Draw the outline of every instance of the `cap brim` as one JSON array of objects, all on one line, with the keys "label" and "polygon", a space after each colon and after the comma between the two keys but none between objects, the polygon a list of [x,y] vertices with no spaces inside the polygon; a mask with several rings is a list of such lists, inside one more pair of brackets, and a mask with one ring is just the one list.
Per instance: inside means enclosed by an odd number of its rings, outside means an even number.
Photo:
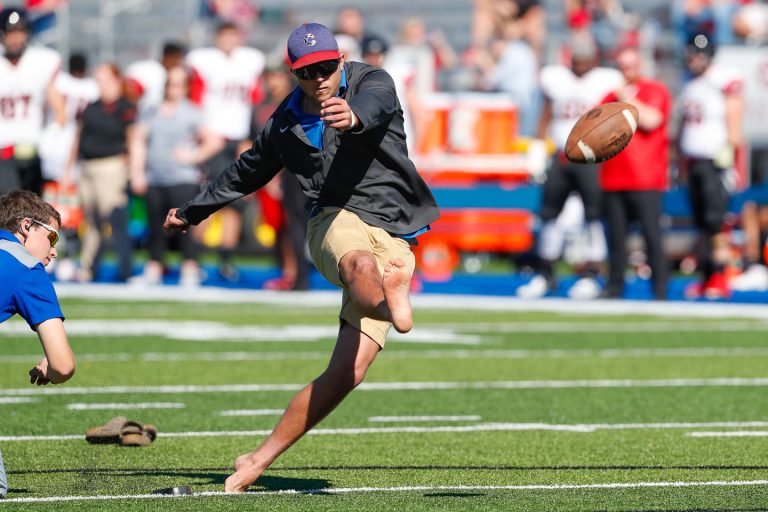
[{"label": "cap brim", "polygon": [[332,60],[336,60],[341,58],[340,52],[336,50],[327,51],[311,53],[304,56],[292,63],[290,66],[293,71],[319,62]]}]

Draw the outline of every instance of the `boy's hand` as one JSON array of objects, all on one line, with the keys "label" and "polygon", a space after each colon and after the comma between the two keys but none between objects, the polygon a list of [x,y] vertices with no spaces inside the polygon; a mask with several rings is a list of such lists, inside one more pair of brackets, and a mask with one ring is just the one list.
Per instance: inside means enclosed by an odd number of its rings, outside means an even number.
[{"label": "boy's hand", "polygon": [[37,366],[32,368],[29,372],[30,378],[30,384],[42,385],[46,385],[50,383],[50,381],[47,377],[48,367],[48,363],[47,358],[43,358]]},{"label": "boy's hand", "polygon": [[320,115],[323,121],[330,127],[345,131],[355,127],[358,121],[346,100],[339,97],[333,97],[322,103],[321,108]]},{"label": "boy's hand", "polygon": [[176,218],[176,213],[177,209],[173,207],[168,213],[164,223],[164,228],[167,230],[177,230],[185,233],[188,229],[189,225],[177,217]]}]

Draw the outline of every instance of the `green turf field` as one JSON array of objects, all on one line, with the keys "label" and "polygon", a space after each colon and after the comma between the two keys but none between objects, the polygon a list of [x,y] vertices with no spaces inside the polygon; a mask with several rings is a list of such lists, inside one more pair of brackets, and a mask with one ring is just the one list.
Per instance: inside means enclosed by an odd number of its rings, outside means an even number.
[{"label": "green turf field", "polygon": [[[37,339],[18,319],[0,325],[0,442],[11,489],[0,510],[243,510],[486,510],[535,511],[768,510],[768,323],[764,320],[509,312],[464,312],[460,309],[416,309],[417,328],[408,336],[391,338],[362,386],[313,432],[284,454],[245,496],[221,495],[234,457],[255,447],[269,431],[295,390],[322,371],[330,353],[337,325],[335,308],[255,304],[143,302],[67,299],[62,302],[79,367],[74,379],[62,386],[30,387],[26,372],[40,357]],[[86,444],[82,432],[119,414],[159,427],[160,437],[147,449]],[[198,495],[188,498],[158,498],[149,492],[174,485],[191,485]]]}]

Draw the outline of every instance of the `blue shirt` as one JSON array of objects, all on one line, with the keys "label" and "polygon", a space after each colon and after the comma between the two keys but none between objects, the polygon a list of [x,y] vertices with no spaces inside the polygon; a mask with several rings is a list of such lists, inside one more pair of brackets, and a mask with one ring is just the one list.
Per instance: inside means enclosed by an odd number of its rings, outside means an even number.
[{"label": "blue shirt", "polygon": [[[310,114],[304,113],[303,104],[304,94],[300,87],[297,87],[292,94],[287,107],[296,114],[299,119],[300,124],[311,144],[320,149],[324,149],[323,138],[323,133],[325,126],[319,115]],[[347,87],[346,71],[342,68],[342,74],[339,89],[336,96],[340,96],[346,91]]]},{"label": "blue shirt", "polygon": [[64,318],[52,283],[41,262],[31,254],[12,233],[0,229],[0,324],[17,313],[24,318],[34,331],[40,323],[53,318]]}]

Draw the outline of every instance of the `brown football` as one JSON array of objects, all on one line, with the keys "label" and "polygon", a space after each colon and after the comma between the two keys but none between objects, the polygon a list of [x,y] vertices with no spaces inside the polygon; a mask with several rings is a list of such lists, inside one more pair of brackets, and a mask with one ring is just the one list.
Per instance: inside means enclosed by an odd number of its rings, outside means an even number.
[{"label": "brown football", "polygon": [[590,110],[580,117],[572,129],[566,142],[565,153],[568,160],[577,163],[598,163],[610,159],[624,149],[630,141],[637,127],[638,117],[638,111],[634,106],[623,102],[613,102],[600,105]]}]

